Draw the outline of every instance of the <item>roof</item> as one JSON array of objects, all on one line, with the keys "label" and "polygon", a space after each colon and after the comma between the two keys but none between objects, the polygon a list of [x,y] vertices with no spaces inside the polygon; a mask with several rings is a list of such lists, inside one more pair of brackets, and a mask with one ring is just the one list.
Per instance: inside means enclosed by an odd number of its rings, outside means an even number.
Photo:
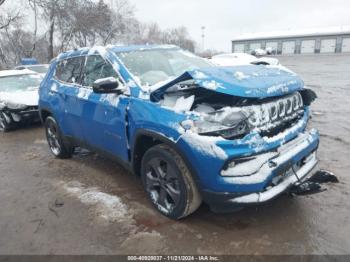
[{"label": "roof", "polygon": [[4,70],[0,71],[0,77],[12,76],[23,75],[33,74],[37,74],[36,72],[26,69],[22,69],[24,70]]},{"label": "roof", "polygon": [[231,41],[255,40],[262,39],[271,39],[297,37],[315,36],[330,35],[346,34],[350,34],[350,26],[343,26],[341,27],[334,27],[314,28],[310,28],[294,30],[283,30],[271,32],[246,33],[238,36],[232,39],[234,40]]},{"label": "roof", "polygon": [[126,52],[139,51],[150,50],[169,49],[177,49],[178,47],[174,45],[118,45],[114,46],[109,46],[110,49],[115,52]]},{"label": "roof", "polygon": [[62,53],[58,56],[58,60],[64,59],[68,57],[78,56],[90,54],[94,54],[96,52],[100,52],[98,53],[102,54],[106,52],[106,50],[110,50],[114,52],[124,52],[141,51],[148,50],[169,49],[177,49],[178,47],[174,45],[109,45],[105,47],[102,46],[86,47],[79,48]]}]

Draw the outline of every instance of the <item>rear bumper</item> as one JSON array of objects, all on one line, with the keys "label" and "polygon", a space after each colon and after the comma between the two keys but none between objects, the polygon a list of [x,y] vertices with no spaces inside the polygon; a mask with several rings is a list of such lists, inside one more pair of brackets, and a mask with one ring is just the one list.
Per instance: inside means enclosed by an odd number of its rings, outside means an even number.
[{"label": "rear bumper", "polygon": [[[292,187],[307,180],[313,173],[316,169],[318,161],[316,152],[319,144],[319,134],[314,130],[300,134],[298,137],[278,148],[274,156],[268,159],[256,170],[250,175],[234,177],[221,177],[222,181],[232,185],[232,188],[238,189],[230,192],[217,192],[203,191],[202,194],[204,201],[209,204],[214,211],[228,211],[233,208],[259,204],[272,200],[288,190]],[[259,190],[241,191],[239,189],[253,188],[257,185],[263,189]]]}]

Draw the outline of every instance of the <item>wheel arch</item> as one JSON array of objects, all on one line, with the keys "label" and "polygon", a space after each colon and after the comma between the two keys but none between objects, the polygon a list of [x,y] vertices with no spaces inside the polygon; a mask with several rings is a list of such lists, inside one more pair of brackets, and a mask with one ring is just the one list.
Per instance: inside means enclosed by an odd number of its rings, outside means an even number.
[{"label": "wheel arch", "polygon": [[132,158],[132,167],[133,171],[136,175],[140,175],[141,165],[142,159],[147,150],[152,147],[159,144],[165,144],[171,148],[179,154],[187,166],[191,173],[195,182],[196,182],[198,188],[201,189],[200,184],[199,177],[197,173],[192,165],[183,152],[177,145],[174,141],[163,135],[153,131],[145,130],[140,130],[136,132],[131,154]]},{"label": "wheel arch", "polygon": [[40,108],[39,113],[40,118],[42,123],[44,124],[47,117],[52,116],[54,117],[54,115],[51,110],[50,110],[46,108]]}]

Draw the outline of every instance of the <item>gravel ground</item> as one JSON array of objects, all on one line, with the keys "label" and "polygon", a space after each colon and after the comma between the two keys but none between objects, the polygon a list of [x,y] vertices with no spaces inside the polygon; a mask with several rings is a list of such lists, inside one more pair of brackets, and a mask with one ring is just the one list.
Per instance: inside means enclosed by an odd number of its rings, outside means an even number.
[{"label": "gravel ground", "polygon": [[178,222],[164,218],[154,211],[143,192],[139,178],[130,174],[116,163],[92,153],[81,150],[70,160],[57,160],[52,157],[44,138],[44,132],[40,126],[31,127],[0,135],[0,254],[215,254],[348,254],[350,249],[349,197],[350,143],[350,55],[315,56],[301,56],[279,57],[282,63],[301,75],[307,85],[318,93],[320,99],[313,105],[314,115],[310,125],[319,129],[321,134],[321,143],[319,153],[320,167],[333,171],[342,183],[329,185],[325,193],[304,197],[293,197],[284,196],[266,205],[245,209],[237,213],[227,214],[214,214],[204,205],[195,214],[184,220]]}]

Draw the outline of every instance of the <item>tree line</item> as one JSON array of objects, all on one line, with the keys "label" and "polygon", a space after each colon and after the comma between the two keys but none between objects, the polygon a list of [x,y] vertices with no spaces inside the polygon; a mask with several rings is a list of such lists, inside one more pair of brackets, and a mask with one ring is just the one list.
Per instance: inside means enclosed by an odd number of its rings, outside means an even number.
[{"label": "tree line", "polygon": [[10,68],[19,63],[20,59],[24,57],[35,57],[42,63],[46,63],[61,52],[79,47],[114,44],[173,44],[194,52],[196,43],[190,38],[187,28],[182,26],[163,30],[157,23],[143,23],[135,17],[135,7],[127,0],[114,0],[113,8],[101,0],[97,1],[87,0],[22,0],[21,9],[10,4],[10,0],[0,0],[0,68]]}]

